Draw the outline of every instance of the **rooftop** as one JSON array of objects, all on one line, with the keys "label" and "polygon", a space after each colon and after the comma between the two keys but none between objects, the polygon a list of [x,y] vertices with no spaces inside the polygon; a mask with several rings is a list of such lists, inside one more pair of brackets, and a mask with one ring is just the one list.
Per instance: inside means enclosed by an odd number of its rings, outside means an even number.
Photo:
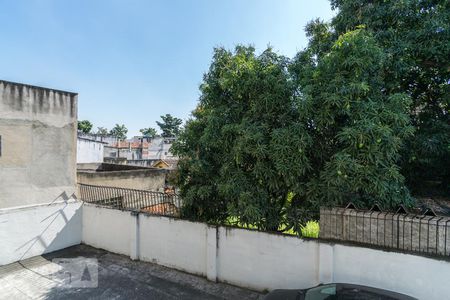
[{"label": "rooftop", "polygon": [[[0,267],[0,294],[3,299],[134,299],[260,299],[262,295],[252,291],[221,283],[214,283],[202,278],[154,264],[140,261],[133,261],[126,257],[84,245],[76,245],[62,250],[28,259]],[[96,259],[98,263],[98,286],[89,288],[65,288],[57,275],[63,267],[60,258],[78,258],[77,263],[82,266],[91,259]]]},{"label": "rooftop", "polygon": [[113,172],[136,171],[152,171],[161,172],[161,170],[157,168],[148,167],[131,165],[116,164],[106,163],[78,163],[77,166],[77,171],[80,172],[102,173],[107,172]]},{"label": "rooftop", "polygon": [[144,141],[120,141],[115,143],[110,147],[125,149],[131,148],[132,149],[144,148],[148,148],[149,144],[148,142]]},{"label": "rooftop", "polygon": [[50,88],[39,86],[21,83],[3,80],[0,79],[0,83],[6,85],[12,85],[20,87],[25,87],[34,89],[41,90],[49,92],[51,91],[57,93],[69,95],[73,96],[78,95],[78,93],[67,91]]}]

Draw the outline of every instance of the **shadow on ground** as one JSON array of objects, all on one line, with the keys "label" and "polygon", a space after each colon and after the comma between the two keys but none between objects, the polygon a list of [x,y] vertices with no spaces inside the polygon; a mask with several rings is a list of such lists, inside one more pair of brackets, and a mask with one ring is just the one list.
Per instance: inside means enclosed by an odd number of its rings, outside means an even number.
[{"label": "shadow on ground", "polygon": [[[155,264],[131,260],[125,256],[119,255],[84,245],[78,245],[72,247],[5,266],[0,267],[0,299],[7,299],[144,299],[260,299],[262,295],[252,291],[221,283],[215,283],[208,281],[204,278],[166,268]],[[67,282],[61,282],[61,277],[54,274],[62,274],[76,282],[81,279],[90,284],[99,282],[97,287],[72,287]],[[77,271],[68,271],[63,264],[75,261]],[[92,261],[98,261],[98,277],[92,271]],[[88,269],[86,262],[91,262]],[[69,274],[75,272],[79,274]]]}]

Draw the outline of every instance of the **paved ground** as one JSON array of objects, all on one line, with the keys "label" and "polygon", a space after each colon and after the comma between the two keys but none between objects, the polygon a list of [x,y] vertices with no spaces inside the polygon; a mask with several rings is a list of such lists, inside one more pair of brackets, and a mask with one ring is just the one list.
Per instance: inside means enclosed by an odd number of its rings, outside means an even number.
[{"label": "paved ground", "polygon": [[[0,299],[145,299],[260,299],[262,295],[255,292],[220,283],[212,283],[203,278],[170,269],[150,263],[132,261],[126,257],[83,245],[79,245],[45,255],[32,258],[23,261],[0,267]],[[97,287],[88,287],[98,283]]]}]

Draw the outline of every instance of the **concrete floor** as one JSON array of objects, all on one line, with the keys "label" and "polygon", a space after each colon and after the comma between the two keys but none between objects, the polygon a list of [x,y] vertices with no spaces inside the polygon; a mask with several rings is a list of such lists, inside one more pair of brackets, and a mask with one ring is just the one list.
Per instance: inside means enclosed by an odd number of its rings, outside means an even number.
[{"label": "concrete floor", "polygon": [[[177,271],[154,264],[137,261],[133,261],[126,257],[84,245],[79,245],[41,256],[34,257],[23,261],[0,267],[0,299],[145,299],[261,299],[262,295],[252,291],[220,283],[212,283],[204,278]],[[96,285],[98,281],[98,287],[87,287]],[[78,257],[82,257],[75,260],[69,260]]]}]

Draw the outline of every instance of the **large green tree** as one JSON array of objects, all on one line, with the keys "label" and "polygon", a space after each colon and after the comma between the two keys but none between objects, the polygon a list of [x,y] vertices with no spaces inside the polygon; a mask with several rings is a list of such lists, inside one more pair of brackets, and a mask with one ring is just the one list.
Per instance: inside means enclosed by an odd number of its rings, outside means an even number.
[{"label": "large green tree", "polygon": [[425,181],[433,181],[445,186],[449,181],[450,137],[449,118],[449,61],[449,2],[420,0],[378,1],[360,0],[331,1],[338,14],[329,24],[316,19],[306,26],[309,45],[291,61],[268,50],[257,56],[251,47],[237,47],[234,52],[216,48],[212,64],[201,86],[200,102],[173,149],[180,157],[177,181],[184,200],[183,215],[204,221],[223,222],[231,219],[263,229],[298,228],[299,222],[316,215],[321,205],[341,205],[351,201],[368,208],[376,202],[387,209],[401,204],[411,205],[413,201],[405,184],[405,178],[410,187],[423,186]]},{"label": "large green tree", "polygon": [[157,124],[160,128],[162,132],[161,136],[166,137],[175,137],[179,134],[180,130],[180,127],[182,123],[182,120],[173,116],[169,114],[168,114],[160,116],[163,122],[156,121]]},{"label": "large green tree", "polygon": [[[182,134],[173,149],[180,157],[178,179],[184,203],[183,215],[206,221],[224,221],[230,216],[236,217],[242,224],[251,224],[263,229],[277,229],[282,222],[283,212],[290,188],[295,182],[297,177],[306,171],[308,164],[301,164],[303,154],[297,150],[298,156],[293,160],[290,152],[280,148],[279,143],[285,144],[287,140],[300,148],[309,141],[303,134],[303,125],[295,123],[297,112],[292,98],[293,90],[287,71],[287,60],[269,49],[259,56],[255,56],[253,47],[240,47],[233,53],[221,48],[215,50],[214,59],[201,87],[202,93],[198,107],[193,113],[194,118],[188,122]],[[297,168],[291,168],[294,173],[283,176],[288,170],[284,169],[289,162],[293,162]]]},{"label": "large green tree", "polygon": [[369,32],[361,28],[341,36],[320,60],[309,49],[301,53],[293,63],[268,49],[257,57],[253,48],[238,47],[234,53],[221,49],[216,49],[213,61],[201,87],[202,94],[199,105],[174,148],[180,159],[177,182],[184,200],[183,213],[187,216],[206,221],[223,221],[236,218],[241,224],[250,224],[259,228],[273,230],[292,228],[298,230],[299,223],[311,217],[316,217],[320,205],[337,205],[352,201],[365,206],[378,202],[385,207],[394,207],[399,204],[409,204],[410,198],[396,163],[403,139],[413,132],[407,112],[410,101],[407,95],[399,93],[385,93],[383,86],[385,55]]},{"label": "large green tree", "polygon": [[[300,194],[303,204],[316,211],[319,205],[341,205],[351,201],[361,206],[369,207],[377,202],[386,208],[393,208],[400,204],[410,204],[411,200],[398,166],[399,155],[404,139],[412,135],[413,131],[408,114],[410,99],[407,94],[387,91],[384,87],[386,56],[370,32],[362,28],[342,34],[327,50],[314,47],[317,40],[312,39],[312,46],[299,54],[291,67],[294,80],[298,85],[300,113],[301,123],[308,124],[308,132],[313,142],[309,155],[311,169],[306,186]],[[321,36],[327,43],[327,35]],[[319,32],[325,28],[316,28]]]},{"label": "large green tree", "polygon": [[127,137],[128,130],[125,125],[121,124],[123,125],[116,124],[110,131],[110,135],[111,135],[119,139],[120,140],[125,140]]},{"label": "large green tree", "polygon": [[[411,189],[419,193],[421,189],[429,189],[428,183],[433,182],[450,192],[450,72],[450,0],[408,0],[386,1],[356,0],[331,0],[332,7],[337,10],[337,14],[328,26],[330,30],[325,33],[331,40],[337,40],[339,36],[362,25],[371,33],[385,54],[384,77],[384,89],[390,93],[406,93],[412,100],[409,111],[416,133],[407,139],[401,155],[402,172],[405,176]],[[324,33],[317,34],[318,28],[325,25],[320,23],[315,29],[313,39],[318,40],[316,48],[326,48],[331,44],[323,39]]]}]

